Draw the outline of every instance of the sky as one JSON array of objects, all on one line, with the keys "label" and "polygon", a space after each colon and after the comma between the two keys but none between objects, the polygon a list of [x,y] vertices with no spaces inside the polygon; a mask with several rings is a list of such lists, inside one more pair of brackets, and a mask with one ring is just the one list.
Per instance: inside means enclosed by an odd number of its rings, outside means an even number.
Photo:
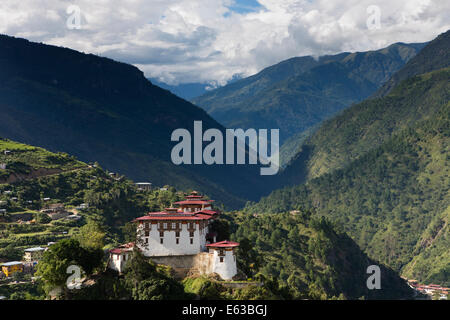
[{"label": "sky", "polygon": [[174,85],[181,83],[209,83],[212,87],[224,84],[235,76],[250,76],[269,66],[294,56],[334,54],[339,52],[375,50],[396,42],[425,42],[450,29],[450,0],[250,0],[33,0],[0,0],[0,33],[95,54],[135,65],[149,77]]}]

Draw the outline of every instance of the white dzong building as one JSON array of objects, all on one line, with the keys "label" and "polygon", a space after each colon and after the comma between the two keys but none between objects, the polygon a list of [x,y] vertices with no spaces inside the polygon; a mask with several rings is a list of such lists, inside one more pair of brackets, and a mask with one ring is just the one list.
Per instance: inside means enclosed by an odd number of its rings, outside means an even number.
[{"label": "white dzong building", "polygon": [[232,279],[237,273],[235,248],[239,246],[239,243],[226,241],[216,242],[216,235],[211,230],[211,223],[221,214],[212,208],[212,200],[206,200],[196,192],[192,192],[186,199],[175,203],[179,208],[167,208],[163,211],[150,213],[134,220],[137,224],[137,232],[136,247],[146,256],[156,261],[180,261],[169,257],[194,256],[192,261],[198,261],[192,264],[202,264],[200,268],[204,274],[217,273],[224,279]]}]

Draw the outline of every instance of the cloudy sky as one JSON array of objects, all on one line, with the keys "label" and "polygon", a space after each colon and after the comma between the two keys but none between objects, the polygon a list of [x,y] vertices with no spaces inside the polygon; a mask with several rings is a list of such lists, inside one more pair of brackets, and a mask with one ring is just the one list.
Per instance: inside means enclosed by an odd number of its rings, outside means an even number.
[{"label": "cloudy sky", "polygon": [[430,40],[450,28],[450,1],[445,0],[276,0],[49,0],[0,0],[0,33],[26,38],[30,40],[68,47],[81,51],[97,54],[136,65],[149,76],[171,84],[191,82],[204,82],[222,84],[237,74],[248,76],[282,60],[295,56],[331,54],[344,51],[363,51],[380,48],[395,42],[421,42]]}]

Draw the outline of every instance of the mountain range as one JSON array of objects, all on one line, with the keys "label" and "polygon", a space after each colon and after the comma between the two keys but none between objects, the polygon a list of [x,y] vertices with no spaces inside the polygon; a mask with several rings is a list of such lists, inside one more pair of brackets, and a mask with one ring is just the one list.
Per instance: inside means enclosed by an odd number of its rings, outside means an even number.
[{"label": "mountain range", "polygon": [[303,132],[352,104],[363,100],[371,95],[398,70],[424,47],[424,43],[409,44],[397,43],[379,50],[365,52],[343,53],[315,58],[309,56],[297,57],[286,60],[265,69],[251,77],[245,78],[206,93],[199,97],[192,99],[193,103],[203,108],[215,119],[228,128],[279,128],[281,143],[295,134]]},{"label": "mountain range", "polygon": [[[250,203],[241,211],[243,222],[236,227],[236,235],[253,237],[254,248],[270,262],[262,268],[268,273],[280,276],[286,283],[302,280],[298,287],[302,288],[307,273],[319,263],[345,265],[349,262],[325,249],[332,239],[345,241],[358,257],[359,272],[362,259],[378,261],[410,278],[448,285],[450,267],[448,222],[450,199],[449,195],[450,31],[425,44],[395,44],[377,51],[338,54],[319,58],[299,57],[284,61],[251,77],[242,79],[194,99],[195,105],[153,84],[135,67],[105,58],[6,36],[0,36],[0,136],[55,151],[67,152],[53,155],[44,150],[23,146],[28,151],[35,151],[39,154],[32,160],[50,171],[58,160],[72,168],[79,164],[72,155],[85,162],[97,161],[108,170],[118,172],[136,180],[149,180],[157,185],[169,184],[184,190],[196,188],[232,208],[242,207],[247,199],[255,201],[270,191],[279,188],[257,202]],[[278,176],[260,177],[258,167],[246,165],[232,166],[175,166],[170,159],[172,131],[179,128],[193,129],[194,120],[202,120],[204,129],[217,128],[223,132],[225,127],[282,128],[282,139],[288,146],[283,156],[287,165]],[[308,242],[297,241],[298,232],[289,227],[291,220],[286,211],[312,212],[314,219],[301,222],[309,230],[324,215],[352,238],[328,230],[325,222]],[[300,245],[306,245],[310,256],[315,255],[311,264],[294,257],[304,255]],[[27,175],[32,168],[14,162],[9,170],[21,170]],[[273,247],[277,241],[299,244],[300,248]],[[2,172],[1,180],[10,179],[11,172]],[[300,277],[289,277],[289,272],[298,272]],[[320,278],[322,289],[329,279]],[[358,253],[352,241],[365,252]],[[336,247],[341,254],[346,255],[343,247]]]}]

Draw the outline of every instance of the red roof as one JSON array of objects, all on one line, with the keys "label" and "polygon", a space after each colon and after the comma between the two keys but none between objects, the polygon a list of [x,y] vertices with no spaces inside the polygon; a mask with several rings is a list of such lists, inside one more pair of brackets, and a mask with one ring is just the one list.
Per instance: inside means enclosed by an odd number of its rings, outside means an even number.
[{"label": "red roof", "polygon": [[202,213],[210,215],[218,214],[218,212],[213,210],[209,210],[205,209],[206,210],[202,210],[198,211],[198,213]]},{"label": "red roof", "polygon": [[180,201],[173,203],[176,204],[209,204],[215,200],[182,200],[184,201]]},{"label": "red roof", "polygon": [[124,244],[119,247],[121,248],[133,248],[134,246],[134,242],[130,242],[125,244]]},{"label": "red roof", "polygon": [[210,247],[235,247],[239,246],[239,243],[225,240],[226,241],[217,242],[212,244],[208,244],[205,246]]},{"label": "red roof", "polygon": [[200,212],[191,214],[181,213],[176,213],[170,214],[162,212],[163,213],[149,213],[148,215],[137,218],[133,221],[157,220],[207,220],[212,218],[212,215],[207,214],[203,214]]},{"label": "red roof", "polygon": [[127,250],[116,248],[109,251],[109,252],[113,254],[121,254],[123,252]]},{"label": "red roof", "polygon": [[115,254],[120,254],[124,252],[128,252],[133,251],[129,249],[132,249],[134,247],[134,243],[133,242],[129,242],[131,243],[128,243],[121,245],[117,248],[112,249],[108,252]]}]

